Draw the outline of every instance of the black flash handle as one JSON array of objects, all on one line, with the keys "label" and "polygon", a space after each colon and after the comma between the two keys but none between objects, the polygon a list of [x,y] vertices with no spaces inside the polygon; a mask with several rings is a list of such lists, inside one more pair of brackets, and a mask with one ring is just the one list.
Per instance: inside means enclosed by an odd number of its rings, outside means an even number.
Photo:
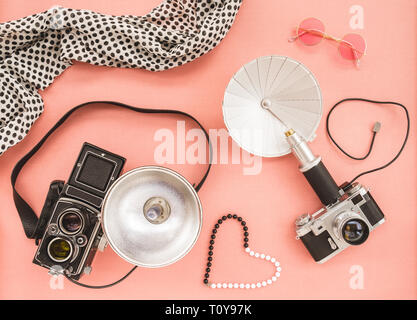
[{"label": "black flash handle", "polygon": [[326,206],[330,205],[336,202],[340,196],[340,189],[319,157],[317,157],[313,154],[306,141],[292,129],[291,129],[285,133],[288,142],[291,147],[292,152],[300,162],[300,170],[303,174],[319,198],[322,203]]},{"label": "black flash handle", "polygon": [[338,186],[330,174],[325,166],[321,160],[319,163],[303,173],[303,174],[319,198],[322,203],[326,206],[330,205],[336,202],[340,196],[339,190],[340,190]]}]

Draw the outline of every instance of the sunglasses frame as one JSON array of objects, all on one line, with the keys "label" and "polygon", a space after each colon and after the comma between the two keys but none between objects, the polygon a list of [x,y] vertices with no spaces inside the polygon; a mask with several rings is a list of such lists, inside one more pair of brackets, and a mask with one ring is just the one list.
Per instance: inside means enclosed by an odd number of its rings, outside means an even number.
[{"label": "sunglasses frame", "polygon": [[[300,25],[305,21],[309,19],[314,19],[321,22],[324,25],[321,20],[311,17],[307,18],[300,22],[296,29],[296,34],[288,39],[289,42],[294,42],[302,36],[308,33],[310,34],[314,34],[321,37],[320,42],[313,44],[308,44],[300,40],[303,44],[308,46],[312,46],[320,44],[324,40],[329,40],[334,41],[339,44],[339,45],[343,43],[350,47],[353,53],[355,65],[359,68],[361,57],[367,55],[366,54],[366,50],[367,46],[365,39],[361,35],[354,33],[356,35],[360,36],[364,40],[365,48],[363,52],[357,49],[349,42],[343,39],[347,34],[345,34],[343,38],[338,38],[331,35],[323,31],[315,29],[309,29],[301,28]],[[358,56],[358,52],[363,56],[360,57]],[[340,51],[338,52],[342,55]],[[300,34],[300,30],[302,31]]]}]

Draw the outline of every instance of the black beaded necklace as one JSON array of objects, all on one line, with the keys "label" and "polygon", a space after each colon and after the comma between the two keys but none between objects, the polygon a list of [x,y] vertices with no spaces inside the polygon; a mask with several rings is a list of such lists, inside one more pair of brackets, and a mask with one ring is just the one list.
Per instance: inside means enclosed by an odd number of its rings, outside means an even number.
[{"label": "black beaded necklace", "polygon": [[[219,219],[212,230],[209,243],[210,243],[209,248],[207,263],[205,271],[203,283],[211,288],[248,288],[257,288],[264,287],[275,282],[280,275],[281,270],[280,263],[276,259],[271,257],[268,255],[262,254],[252,251],[249,247],[249,234],[247,225],[243,218],[235,214],[228,214]],[[244,242],[243,247],[245,248],[245,252],[252,256],[256,258],[264,259],[274,264],[276,268],[276,272],[274,276],[270,279],[263,281],[251,284],[247,283],[212,283],[209,281],[210,273],[212,269],[213,261],[213,253],[216,236],[221,224],[228,219],[238,221],[241,225],[243,229]]]}]

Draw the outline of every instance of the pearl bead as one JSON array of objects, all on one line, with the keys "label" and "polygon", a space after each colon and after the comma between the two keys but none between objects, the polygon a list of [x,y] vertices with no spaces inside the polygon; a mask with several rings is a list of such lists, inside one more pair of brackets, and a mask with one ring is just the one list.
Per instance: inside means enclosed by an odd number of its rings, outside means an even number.
[{"label": "pearl bead", "polygon": [[276,272],[275,275],[277,277],[279,277],[280,273],[278,272]]},{"label": "pearl bead", "polygon": [[265,257],[265,254],[261,254],[260,257],[262,259],[266,258]]},{"label": "pearl bead", "polygon": [[276,262],[275,265],[277,267],[281,264],[278,262]]},{"label": "pearl bead", "polygon": [[267,281],[267,285],[268,283],[269,285],[273,283],[272,282],[269,278]]},{"label": "pearl bead", "polygon": [[248,246],[245,250],[246,252],[250,252],[251,250]]},{"label": "pearl bead", "polygon": [[222,287],[225,288],[227,288],[227,283],[223,283]]},{"label": "pearl bead", "polygon": [[271,258],[270,262],[271,261],[273,263],[277,260],[275,258]]},{"label": "pearl bead", "polygon": [[257,287],[256,286],[255,284],[251,284],[251,288],[253,289]]},{"label": "pearl bead", "polygon": [[259,257],[259,253],[255,253],[255,257],[258,258]]},{"label": "pearl bead", "polygon": [[211,288],[214,288],[212,289],[216,288],[216,284],[211,284]]},{"label": "pearl bead", "polygon": [[247,289],[251,288],[250,287],[250,284],[246,284],[245,287]]},{"label": "pearl bead", "polygon": [[250,256],[254,256],[255,252],[254,251],[250,251],[249,255],[250,253]]},{"label": "pearl bead", "polygon": [[263,281],[262,283],[262,287],[263,285],[264,287],[267,285],[266,281]]},{"label": "pearl bead", "polygon": [[239,286],[239,288],[243,289],[245,286],[242,282]]},{"label": "pearl bead", "polygon": [[229,283],[228,286],[228,288],[233,288],[233,284],[231,283]]},{"label": "pearl bead", "polygon": [[219,282],[216,286],[218,287],[216,288],[221,288],[222,286],[221,282],[220,284]]},{"label": "pearl bead", "polygon": [[239,284],[238,283],[234,283],[233,287],[236,288],[240,287],[239,286]]},{"label": "pearl bead", "polygon": [[277,279],[278,278],[274,276],[270,279],[273,279],[271,280],[275,282]]},{"label": "pearl bead", "polygon": [[265,259],[266,259],[268,262],[271,258],[268,254]]},{"label": "pearl bead", "polygon": [[262,286],[260,282],[259,282],[255,285],[259,288]]},{"label": "pearl bead", "polygon": [[280,271],[279,272],[283,269],[280,267],[275,268],[278,270],[276,271]]}]

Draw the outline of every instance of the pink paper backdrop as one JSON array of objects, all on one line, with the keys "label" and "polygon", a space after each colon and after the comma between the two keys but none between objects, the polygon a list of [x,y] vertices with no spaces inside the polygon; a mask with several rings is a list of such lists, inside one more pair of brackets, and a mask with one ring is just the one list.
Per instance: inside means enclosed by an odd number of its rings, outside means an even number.
[{"label": "pink paper backdrop", "polygon": [[[232,75],[245,63],[259,56],[274,54],[289,56],[302,62],[316,75],[322,89],[324,114],[340,99],[348,97],[363,97],[403,102],[409,109],[412,122],[416,114],[416,28],[417,2],[412,0],[314,0],[244,0],[236,21],[226,38],[216,49],[196,61],[171,71],[152,73],[141,70],[122,70],[76,63],[43,92],[45,111],[25,140],[0,157],[0,298],[7,299],[293,299],[327,298],[346,299],[417,299],[416,139],[413,121],[409,142],[403,154],[395,164],[382,172],[363,177],[360,181],[371,188],[373,195],[386,215],[387,223],[372,233],[364,246],[349,249],[324,265],[315,264],[301,243],[295,240],[294,219],[300,214],[317,210],[320,204],[300,173],[292,156],[263,160],[261,174],[252,176],[243,174],[244,164],[216,164],[200,193],[204,209],[203,229],[197,244],[185,258],[170,266],[159,269],[139,268],[128,280],[113,288],[102,290],[90,290],[77,287],[65,281],[63,289],[52,289],[47,271],[31,263],[36,248],[32,241],[26,239],[13,203],[9,177],[13,166],[71,106],[90,100],[115,100],[138,106],[177,108],[193,114],[208,128],[224,128],[222,116],[222,100],[225,88]],[[153,151],[159,142],[153,140],[154,132],[161,128],[175,129],[175,120],[100,107],[78,113],[49,142],[25,169],[18,185],[19,189],[39,213],[50,182],[54,179],[67,179],[83,141],[87,141],[124,156],[128,159],[125,170],[154,163]],[[356,154],[367,152],[372,124],[377,120],[382,121],[382,130],[378,135],[373,154],[367,161],[357,162],[347,159],[331,144],[325,133],[325,121],[321,122],[312,146],[322,157],[337,182],[341,183],[362,171],[387,162],[398,151],[405,132],[405,118],[399,109],[354,103],[337,110],[332,124],[335,137],[348,150]],[[210,231],[218,216],[234,211],[245,218],[249,226],[251,246],[255,250],[277,256],[283,266],[282,277],[273,285],[257,290],[212,290],[202,284]],[[241,228],[231,223],[223,227],[217,239],[212,280],[247,282],[270,277],[273,270],[269,263],[249,258],[241,249]],[[324,22],[329,33],[340,36],[350,32],[359,32],[367,39],[368,51],[359,71],[340,57],[333,43],[325,42],[315,47],[304,47],[298,43],[290,44],[286,40],[294,28],[304,17],[315,16]],[[46,0],[31,1],[17,0],[1,0],[0,5],[0,23],[45,10],[56,4],[66,7],[91,9],[108,14],[143,15],[159,4],[159,0],[82,1]],[[101,284],[114,281],[132,267],[108,248],[96,256],[92,274],[81,279],[86,283]],[[165,165],[180,172],[192,182],[198,181],[204,165]],[[349,22],[352,16],[349,11],[352,5],[361,5],[364,11],[364,29],[352,31]],[[354,265],[363,270],[363,289],[351,289]]]}]

